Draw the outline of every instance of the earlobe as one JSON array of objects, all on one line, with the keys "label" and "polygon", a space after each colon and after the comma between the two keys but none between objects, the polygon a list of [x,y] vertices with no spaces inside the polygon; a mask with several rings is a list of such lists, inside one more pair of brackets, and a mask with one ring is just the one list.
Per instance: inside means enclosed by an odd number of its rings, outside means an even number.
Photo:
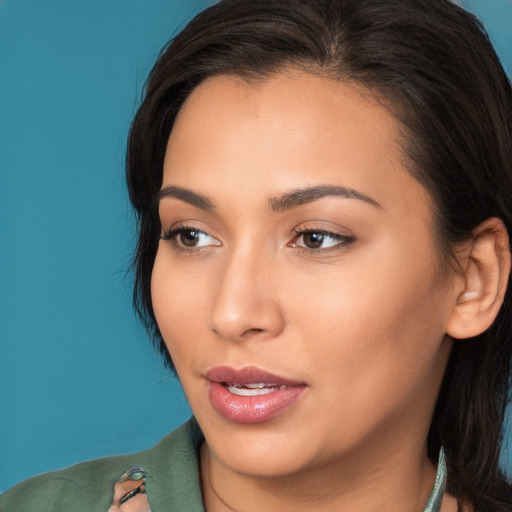
[{"label": "earlobe", "polygon": [[501,307],[506,289],[511,267],[511,256],[507,231],[502,221],[496,218],[489,218],[476,228],[460,262],[463,270],[461,289],[457,290],[456,302],[447,324],[446,332],[453,338],[464,339],[476,336],[485,331],[494,321]]}]

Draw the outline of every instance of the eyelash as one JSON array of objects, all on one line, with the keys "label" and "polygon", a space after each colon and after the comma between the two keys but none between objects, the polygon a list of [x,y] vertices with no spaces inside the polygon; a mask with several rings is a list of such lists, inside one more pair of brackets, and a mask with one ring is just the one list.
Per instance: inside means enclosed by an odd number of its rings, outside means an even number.
[{"label": "eyelash", "polygon": [[[355,241],[354,237],[344,235],[319,228],[311,228],[297,228],[292,231],[294,237],[292,241],[288,243],[288,247],[293,247],[306,252],[316,254],[323,254],[338,250],[345,248]],[[174,250],[187,253],[197,253],[209,246],[188,247],[179,242],[178,238],[182,233],[191,232],[208,236],[212,238],[209,234],[202,230],[192,226],[188,226],[184,225],[170,229],[160,236],[161,240],[170,242]],[[329,237],[339,242],[327,248],[310,248],[297,245],[297,239],[309,234],[318,234],[324,237]],[[218,244],[210,244],[216,246]]]},{"label": "eyelash", "polygon": [[208,246],[198,247],[188,247],[179,242],[177,239],[180,234],[188,232],[193,232],[197,234],[201,234],[212,237],[208,233],[196,227],[183,225],[178,227],[173,228],[163,233],[160,237],[161,240],[170,242],[174,250],[178,252],[192,253],[196,253],[203,250]]},{"label": "eyelash", "polygon": [[[356,240],[354,237],[349,236],[319,228],[297,228],[293,230],[294,237],[293,241],[289,243],[289,245],[298,249],[311,253],[319,253],[323,254],[342,249],[347,247]],[[339,241],[331,247],[321,248],[311,248],[299,246],[296,245],[296,241],[299,237],[303,237],[308,234],[318,234],[329,237],[337,241]]]}]

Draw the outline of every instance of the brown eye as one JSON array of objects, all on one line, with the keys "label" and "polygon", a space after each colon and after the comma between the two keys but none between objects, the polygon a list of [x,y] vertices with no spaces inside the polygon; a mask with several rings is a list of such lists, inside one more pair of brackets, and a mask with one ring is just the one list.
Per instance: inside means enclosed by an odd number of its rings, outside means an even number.
[{"label": "brown eye", "polygon": [[183,245],[187,247],[194,247],[198,244],[201,232],[194,230],[182,230],[178,235],[179,242]]},{"label": "brown eye", "polygon": [[161,236],[161,240],[170,241],[172,246],[177,250],[182,249],[198,249],[209,246],[220,246],[221,244],[218,240],[205,232],[199,229],[191,227],[181,227],[171,230]]},{"label": "brown eye", "polygon": [[302,231],[296,231],[296,237],[291,244],[292,247],[299,247],[317,252],[323,252],[347,246],[354,241],[354,238],[337,233],[321,230],[304,230]]},{"label": "brown eye", "polygon": [[325,235],[320,232],[308,232],[303,234],[303,240],[304,246],[310,249],[316,249],[321,247],[324,241]]}]

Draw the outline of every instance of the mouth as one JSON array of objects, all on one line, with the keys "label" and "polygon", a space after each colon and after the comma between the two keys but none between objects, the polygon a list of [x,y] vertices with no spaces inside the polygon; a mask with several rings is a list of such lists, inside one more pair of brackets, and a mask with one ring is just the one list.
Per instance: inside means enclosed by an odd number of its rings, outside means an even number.
[{"label": "mouth", "polygon": [[252,424],[267,421],[282,413],[301,397],[307,387],[306,383],[298,381],[292,381],[254,367],[246,367],[239,370],[228,367],[217,367],[210,370],[206,376],[210,383],[209,390],[209,397],[213,406],[222,417],[230,422]]}]

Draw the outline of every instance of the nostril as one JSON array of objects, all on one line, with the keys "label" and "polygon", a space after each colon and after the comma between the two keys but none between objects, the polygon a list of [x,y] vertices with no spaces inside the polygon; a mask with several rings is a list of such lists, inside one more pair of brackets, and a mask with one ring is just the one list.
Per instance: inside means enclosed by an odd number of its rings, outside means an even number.
[{"label": "nostril", "polygon": [[250,328],[243,333],[242,336],[247,336],[264,332],[264,329],[256,328]]}]

